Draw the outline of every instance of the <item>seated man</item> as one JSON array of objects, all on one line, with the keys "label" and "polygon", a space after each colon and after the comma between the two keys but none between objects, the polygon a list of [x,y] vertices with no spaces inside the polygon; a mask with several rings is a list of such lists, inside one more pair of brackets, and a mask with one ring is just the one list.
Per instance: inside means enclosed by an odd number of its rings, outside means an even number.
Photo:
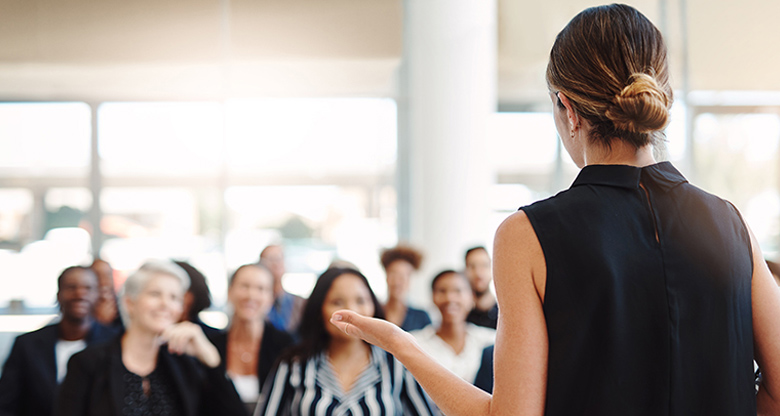
[{"label": "seated man", "polygon": [[492,276],[491,259],[487,251],[484,247],[481,246],[468,249],[465,256],[465,273],[469,280],[474,294],[475,302],[475,306],[468,316],[467,321],[477,325],[495,329],[497,327],[498,313],[498,308],[496,298],[490,290],[490,284],[492,280]]},{"label": "seated man", "polygon": [[282,285],[282,278],[286,272],[284,253],[283,246],[273,244],[268,246],[262,250],[259,262],[269,269],[274,279],[274,303],[267,316],[268,321],[278,329],[285,331],[296,337],[306,300],[296,295],[286,292]]},{"label": "seated man", "polygon": [[95,322],[93,315],[93,308],[98,296],[98,281],[94,272],[88,268],[77,266],[66,268],[59,276],[57,298],[61,313],[60,321],[29,333],[18,336],[6,361],[0,379],[0,416],[35,416],[52,414],[53,400],[57,386],[64,379],[69,357],[91,344],[107,340],[116,335],[114,331]]}]

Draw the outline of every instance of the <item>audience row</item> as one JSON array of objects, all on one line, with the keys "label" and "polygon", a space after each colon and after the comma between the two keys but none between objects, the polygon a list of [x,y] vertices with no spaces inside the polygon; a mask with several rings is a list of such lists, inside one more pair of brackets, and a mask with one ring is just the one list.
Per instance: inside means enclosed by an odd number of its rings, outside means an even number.
[{"label": "audience row", "polygon": [[489,289],[491,278],[490,256],[482,246],[466,251],[464,273],[453,270],[442,271],[432,280],[432,299],[442,318],[435,326],[426,312],[407,305],[410,278],[423,261],[420,251],[405,245],[383,251],[381,258],[388,284],[387,303],[380,305],[365,276],[351,264],[334,262],[317,280],[308,300],[286,292],[280,283],[285,271],[283,248],[274,244],[263,249],[258,263],[241,266],[228,279],[229,326],[220,331],[201,322],[198,313],[212,305],[205,276],[187,262],[149,261],[128,277],[118,295],[114,294],[110,265],[99,259],[90,267],[73,266],[63,271],[58,279],[59,321],[17,338],[0,375],[0,415],[321,415],[438,414],[438,410],[404,367],[390,355],[340,331],[328,322],[334,310],[345,309],[388,320],[411,332],[422,349],[459,376],[490,392],[493,385],[492,351],[498,314],[495,298]]}]

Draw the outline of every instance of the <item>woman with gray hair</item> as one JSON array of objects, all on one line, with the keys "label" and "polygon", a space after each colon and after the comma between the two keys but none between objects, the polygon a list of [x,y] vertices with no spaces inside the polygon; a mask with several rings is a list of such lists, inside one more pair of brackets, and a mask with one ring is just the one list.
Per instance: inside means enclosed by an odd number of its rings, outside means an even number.
[{"label": "woman with gray hair", "polygon": [[182,312],[184,294],[189,284],[189,278],[182,268],[169,261],[148,261],[127,279],[120,294],[120,311],[126,328],[126,332],[112,342],[87,349],[73,357],[69,363],[69,373],[57,394],[55,415],[179,415],[188,416],[218,414],[223,415],[240,415],[244,412],[241,402],[232,386],[219,369],[220,359],[218,351],[208,340],[198,325],[188,322],[177,323]]}]

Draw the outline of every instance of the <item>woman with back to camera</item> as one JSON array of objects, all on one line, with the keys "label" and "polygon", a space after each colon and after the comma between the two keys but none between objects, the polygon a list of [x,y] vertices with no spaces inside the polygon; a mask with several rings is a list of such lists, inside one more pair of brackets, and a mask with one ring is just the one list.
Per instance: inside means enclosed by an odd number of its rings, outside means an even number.
[{"label": "woman with back to camera", "polygon": [[226,372],[231,379],[239,395],[250,413],[254,410],[262,391],[263,384],[281,352],[293,343],[291,335],[275,327],[265,319],[273,303],[273,277],[268,269],[260,264],[247,264],[236,269],[229,279],[227,297],[233,311],[229,328],[209,337],[219,351],[222,360],[225,365]]},{"label": "woman with back to camera", "polygon": [[266,383],[263,396],[266,400],[255,410],[255,415],[292,415],[329,416],[334,415],[371,416],[432,415],[432,409],[425,394],[411,375],[391,355],[356,338],[345,334],[327,322],[336,310],[346,309],[362,316],[382,318],[382,310],[365,277],[355,269],[330,268],[319,277],[305,306],[300,328],[301,342],[284,354],[275,373]]},{"label": "woman with back to camera", "polygon": [[[570,190],[523,208],[505,220],[495,235],[494,276],[500,312],[495,353],[495,383],[492,397],[447,372],[417,348],[411,337],[386,322],[364,318],[346,311],[335,313],[332,322],[349,334],[357,335],[392,352],[414,375],[436,403],[447,415],[731,415],[780,414],[780,290],[769,273],[757,242],[733,205],[691,185],[667,162],[655,163],[652,150],[668,121],[672,97],[665,46],[661,34],[646,17],[630,6],[612,5],[586,9],[571,20],[555,40],[546,72],[556,127],[569,154],[581,170]],[[756,396],[753,371],[754,357],[765,377]]]},{"label": "woman with back to camera", "polygon": [[152,261],[144,264],[125,281],[120,298],[120,309],[126,329],[123,334],[110,343],[90,347],[72,357],[68,365],[68,372],[57,394],[54,414],[58,416],[165,415],[193,416],[198,415],[244,415],[244,410],[238,396],[219,365],[220,358],[216,348],[210,343],[198,325],[190,322],[177,322],[181,316],[184,294],[189,283],[188,277],[183,269],[169,261]]}]

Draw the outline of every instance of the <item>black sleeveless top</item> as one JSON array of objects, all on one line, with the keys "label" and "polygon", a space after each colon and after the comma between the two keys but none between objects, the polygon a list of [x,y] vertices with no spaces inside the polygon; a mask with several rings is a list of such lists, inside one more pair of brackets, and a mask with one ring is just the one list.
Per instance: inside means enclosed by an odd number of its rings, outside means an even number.
[{"label": "black sleeveless top", "polygon": [[571,188],[551,198],[523,207],[538,237],[545,257],[547,272],[544,306],[549,342],[546,415],[738,416],[756,414],[753,359],[751,294],[752,260],[749,234],[734,206],[689,184],[668,161],[642,168],[613,165],[594,165],[583,168]]}]

